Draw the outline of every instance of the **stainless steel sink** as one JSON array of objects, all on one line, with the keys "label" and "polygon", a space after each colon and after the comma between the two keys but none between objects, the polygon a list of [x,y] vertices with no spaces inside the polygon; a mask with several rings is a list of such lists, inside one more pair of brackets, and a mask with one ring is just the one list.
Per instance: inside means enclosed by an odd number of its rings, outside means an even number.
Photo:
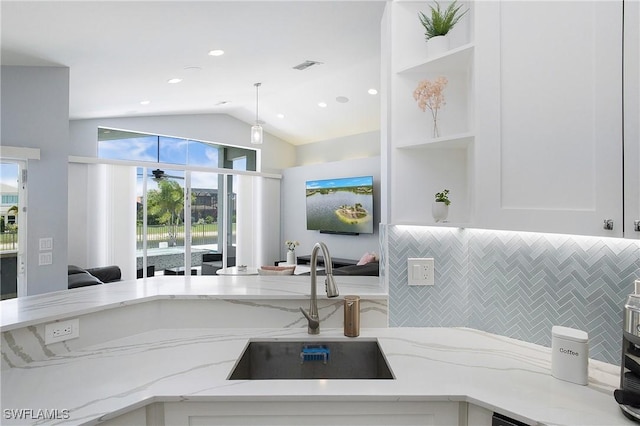
[{"label": "stainless steel sink", "polygon": [[250,340],[229,375],[228,380],[263,380],[286,379],[290,380],[319,379],[394,379],[393,374],[379,345],[377,340],[357,338],[357,340],[293,340],[283,339],[261,340]]}]

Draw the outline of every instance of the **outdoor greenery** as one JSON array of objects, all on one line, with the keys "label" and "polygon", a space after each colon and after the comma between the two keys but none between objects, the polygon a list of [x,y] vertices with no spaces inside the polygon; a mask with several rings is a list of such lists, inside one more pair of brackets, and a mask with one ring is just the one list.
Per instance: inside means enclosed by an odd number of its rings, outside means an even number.
[{"label": "outdoor greenery", "polygon": [[149,216],[155,219],[158,223],[176,226],[183,220],[182,214],[184,209],[184,194],[183,189],[178,182],[169,180],[161,180],[158,184],[159,190],[149,190],[147,205]]},{"label": "outdoor greenery", "polygon": [[[6,230],[0,233],[0,250],[17,250],[17,241],[18,239],[17,230]],[[7,228],[11,226],[13,225],[8,225]]]},{"label": "outdoor greenery", "polygon": [[[13,223],[5,224],[5,218],[0,216],[0,250],[13,250],[17,249],[17,224]],[[8,216],[17,216],[19,211],[18,206],[13,205],[7,211]]]},{"label": "outdoor greenery", "polygon": [[[158,189],[149,190],[147,194],[147,240],[150,247],[157,247],[160,242],[168,242],[170,246],[183,246],[185,238],[184,219],[184,189],[178,182],[170,180],[161,180],[158,184]],[[198,219],[192,217],[191,236],[192,245],[205,244],[210,244],[218,240],[218,224],[215,217],[209,214]],[[137,214],[137,229],[136,233],[138,249],[142,247],[143,231],[143,210],[139,208]],[[232,235],[235,235],[235,217],[232,217]],[[194,194],[191,199],[196,199]]]},{"label": "outdoor greenery", "polygon": [[[155,225],[147,226],[147,240],[149,248],[157,248],[160,242],[169,242],[172,235],[175,239],[175,246],[184,246],[185,236],[184,224],[173,227],[166,225]],[[210,244],[214,244],[218,242],[219,228],[217,223],[209,224],[193,224],[191,227],[191,242],[192,246]],[[142,248],[143,240],[143,226],[139,224],[136,231],[137,245],[138,250]],[[235,238],[235,224],[232,224],[232,238]]]}]

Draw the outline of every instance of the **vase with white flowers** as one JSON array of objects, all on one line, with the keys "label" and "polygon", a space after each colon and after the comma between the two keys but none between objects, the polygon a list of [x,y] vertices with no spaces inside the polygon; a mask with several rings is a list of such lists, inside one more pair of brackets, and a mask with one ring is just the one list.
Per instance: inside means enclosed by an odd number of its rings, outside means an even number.
[{"label": "vase with white flowers", "polygon": [[288,249],[287,254],[287,264],[294,265],[297,263],[295,251],[295,247],[301,244],[297,241],[293,240],[288,240],[284,242]]}]

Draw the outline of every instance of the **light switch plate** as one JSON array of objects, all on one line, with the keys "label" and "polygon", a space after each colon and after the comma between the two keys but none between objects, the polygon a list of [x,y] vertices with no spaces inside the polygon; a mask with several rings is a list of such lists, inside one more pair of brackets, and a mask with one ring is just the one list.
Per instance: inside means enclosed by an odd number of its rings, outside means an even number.
[{"label": "light switch plate", "polygon": [[39,253],[39,261],[38,265],[41,266],[46,265],[50,265],[53,263],[52,258],[52,252],[42,252],[44,253]]},{"label": "light switch plate", "polygon": [[407,271],[408,279],[408,285],[413,286],[417,286],[434,285],[434,258],[408,258],[408,267]]},{"label": "light switch plate", "polygon": [[53,249],[53,238],[49,237],[47,238],[40,238],[39,241],[39,250],[42,251],[49,251]]}]

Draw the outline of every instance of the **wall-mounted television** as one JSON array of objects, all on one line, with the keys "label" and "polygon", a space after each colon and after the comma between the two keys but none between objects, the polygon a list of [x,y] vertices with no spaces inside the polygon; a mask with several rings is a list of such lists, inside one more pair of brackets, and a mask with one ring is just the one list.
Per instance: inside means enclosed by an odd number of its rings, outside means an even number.
[{"label": "wall-mounted television", "polygon": [[324,233],[349,234],[354,235],[365,233],[369,234],[374,232],[373,210],[374,206],[373,185],[373,176],[360,176],[333,179],[311,180],[306,182],[306,217],[308,230],[317,230]]}]

